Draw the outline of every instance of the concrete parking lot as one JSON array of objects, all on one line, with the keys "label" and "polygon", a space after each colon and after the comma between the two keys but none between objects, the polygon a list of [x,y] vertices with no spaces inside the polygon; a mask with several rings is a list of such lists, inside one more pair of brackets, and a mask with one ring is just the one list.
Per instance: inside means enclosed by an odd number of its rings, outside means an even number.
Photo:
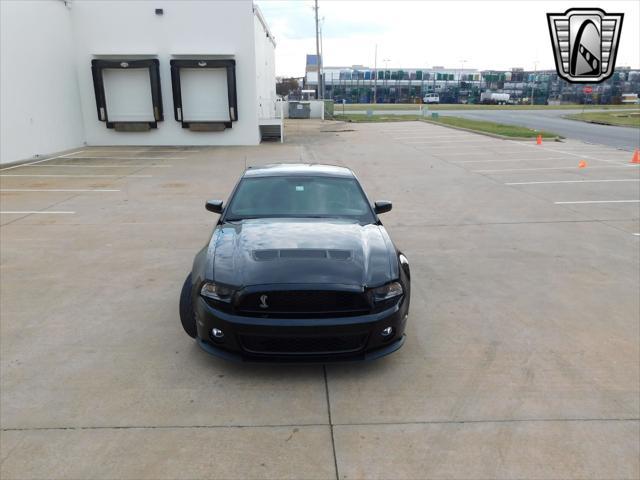
[{"label": "concrete parking lot", "polygon": [[[1,478],[198,478],[405,479],[442,478],[632,479],[640,477],[640,167],[630,164],[630,152],[574,141],[544,143],[507,141],[418,122],[379,124],[289,121],[286,142],[249,147],[182,148],[88,147],[44,162],[0,170],[1,271]],[[182,330],[178,317],[178,294],[196,251],[207,241],[216,217],[203,209],[206,198],[226,198],[245,165],[301,161],[345,165],[355,170],[371,198],[393,200],[394,210],[383,217],[390,234],[412,263],[412,299],[407,342],[400,351],[376,362],[341,365],[273,365],[233,364],[205,355]]]}]

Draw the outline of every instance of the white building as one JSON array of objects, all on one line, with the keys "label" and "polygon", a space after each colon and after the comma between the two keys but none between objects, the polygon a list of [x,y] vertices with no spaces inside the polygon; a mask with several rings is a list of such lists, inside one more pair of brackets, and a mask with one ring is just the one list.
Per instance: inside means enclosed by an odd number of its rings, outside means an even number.
[{"label": "white building", "polygon": [[1,98],[0,163],[10,163],[86,145],[249,145],[259,143],[262,119],[275,117],[275,42],[261,13],[251,0],[148,1],[86,0],[1,0],[0,4],[1,30]]}]

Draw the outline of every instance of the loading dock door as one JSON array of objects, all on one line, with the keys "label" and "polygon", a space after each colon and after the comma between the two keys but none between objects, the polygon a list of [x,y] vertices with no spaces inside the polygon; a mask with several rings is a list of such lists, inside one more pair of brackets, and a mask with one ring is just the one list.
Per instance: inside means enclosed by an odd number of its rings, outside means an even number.
[{"label": "loading dock door", "polygon": [[92,64],[92,71],[98,119],[106,123],[107,128],[113,128],[119,131],[144,131],[153,128],[157,128],[157,122],[163,120],[163,116],[159,68],[159,61],[155,59],[132,60],[124,59],[93,59]]},{"label": "loading dock door", "polygon": [[171,70],[175,120],[182,123],[182,128],[188,128],[193,131],[221,131],[232,127],[232,123],[238,119],[235,68],[235,59],[214,60],[205,58],[197,59],[171,60]]},{"label": "loading dock door", "polygon": [[190,122],[222,121],[223,122],[230,122],[228,95],[227,77],[225,69],[198,69],[186,68],[180,70],[180,76],[182,99],[182,111],[183,121]]},{"label": "loading dock door", "polygon": [[106,108],[109,113],[109,122],[151,122],[155,121],[152,101],[151,88],[148,71],[141,69],[104,69],[103,74]]}]

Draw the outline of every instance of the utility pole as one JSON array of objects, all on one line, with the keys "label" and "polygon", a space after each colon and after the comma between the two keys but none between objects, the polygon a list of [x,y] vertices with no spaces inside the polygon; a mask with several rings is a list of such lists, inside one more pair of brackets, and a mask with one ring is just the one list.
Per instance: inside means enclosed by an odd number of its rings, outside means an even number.
[{"label": "utility pole", "polygon": [[534,64],[534,75],[531,87],[531,105],[534,105],[534,88],[536,79],[537,71],[537,61],[535,61]]},{"label": "utility pole", "polygon": [[458,80],[458,103],[460,103],[460,98],[461,82],[462,72],[464,69],[464,65],[466,62],[466,60],[461,60],[461,70],[459,71]]},{"label": "utility pole", "polygon": [[374,62],[374,90],[373,103],[376,104],[377,102],[377,44],[375,45]]},{"label": "utility pole", "polygon": [[318,80],[317,85],[317,92],[318,98],[322,98],[322,80],[321,73],[322,63],[320,55],[319,31],[318,4],[318,0],[315,0],[315,17],[316,39],[316,43],[317,65],[317,76]]},{"label": "utility pole", "polygon": [[[323,16],[320,21],[319,27],[320,49],[320,59],[324,58],[323,57],[323,27],[325,18]],[[324,99],[326,91],[326,84],[324,76],[321,75],[321,87],[322,85],[321,94],[321,98],[323,98]],[[322,65],[322,60],[320,60],[320,65]],[[322,68],[320,68],[320,72],[322,72]]]}]

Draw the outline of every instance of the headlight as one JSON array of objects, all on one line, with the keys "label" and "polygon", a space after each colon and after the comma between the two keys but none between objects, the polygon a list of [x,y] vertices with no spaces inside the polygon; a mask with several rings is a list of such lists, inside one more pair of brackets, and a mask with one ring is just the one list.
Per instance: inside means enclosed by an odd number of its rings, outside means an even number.
[{"label": "headlight", "polygon": [[373,289],[373,297],[375,302],[380,302],[394,298],[399,296],[403,294],[403,290],[402,285],[398,282],[392,282],[383,286]]},{"label": "headlight", "polygon": [[223,302],[230,303],[232,296],[234,292],[231,288],[211,282],[203,283],[200,294],[204,297]]}]

